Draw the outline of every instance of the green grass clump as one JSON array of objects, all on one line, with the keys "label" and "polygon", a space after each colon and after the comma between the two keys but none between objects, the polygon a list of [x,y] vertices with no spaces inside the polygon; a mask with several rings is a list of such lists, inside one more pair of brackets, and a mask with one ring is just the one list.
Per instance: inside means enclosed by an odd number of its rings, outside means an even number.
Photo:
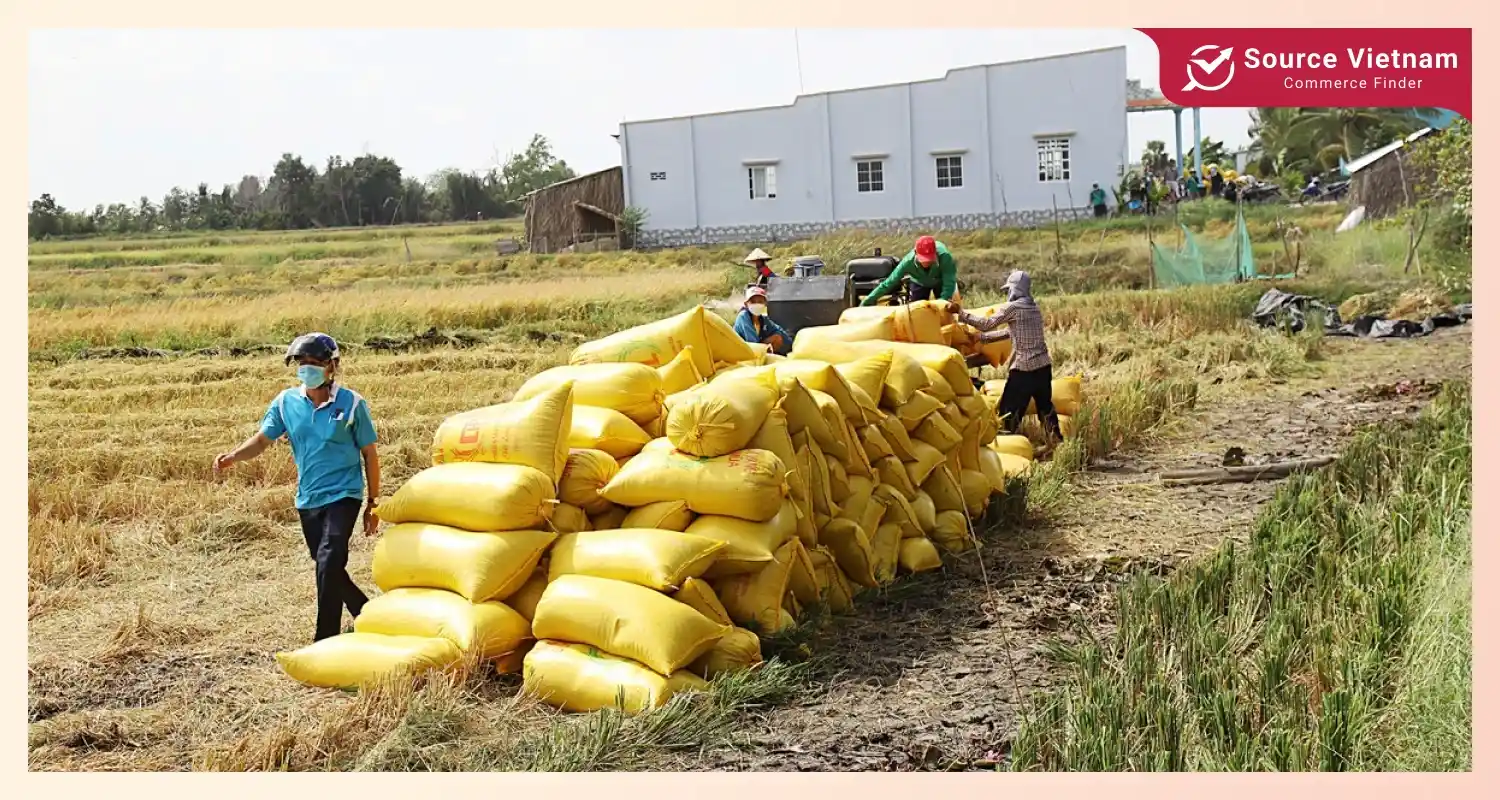
[{"label": "green grass clump", "polygon": [[1087,771],[1273,771],[1468,770],[1471,764],[1470,519],[1472,496],[1472,404],[1468,385],[1450,385],[1415,424],[1390,423],[1361,433],[1332,468],[1288,480],[1259,519],[1247,546],[1226,543],[1209,557],[1166,578],[1138,576],[1118,594],[1118,630],[1113,636],[1054,648],[1065,675],[1058,691],[1042,697],[1024,717],[1012,753],[1013,769]]}]

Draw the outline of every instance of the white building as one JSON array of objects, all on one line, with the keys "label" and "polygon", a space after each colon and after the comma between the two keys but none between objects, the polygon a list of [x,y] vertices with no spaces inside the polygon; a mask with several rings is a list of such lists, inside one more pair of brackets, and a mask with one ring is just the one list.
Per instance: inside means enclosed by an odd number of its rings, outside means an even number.
[{"label": "white building", "polygon": [[1116,48],[953,70],[936,80],[800,96],[789,106],[624,123],[617,136],[622,154],[625,205],[646,210],[641,245],[794,240],[840,227],[935,230],[1032,225],[1051,220],[1054,207],[1066,214],[1086,208],[1093,183],[1109,188],[1128,161],[1126,49]]}]

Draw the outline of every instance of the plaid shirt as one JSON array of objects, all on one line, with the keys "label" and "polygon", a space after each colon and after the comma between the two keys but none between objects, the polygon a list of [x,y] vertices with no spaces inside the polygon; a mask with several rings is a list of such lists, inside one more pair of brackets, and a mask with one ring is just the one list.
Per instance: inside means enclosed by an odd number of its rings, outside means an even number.
[{"label": "plaid shirt", "polygon": [[[1052,365],[1045,339],[1043,321],[1040,311],[1033,303],[1007,303],[996,316],[988,318],[976,317],[965,311],[959,314],[960,321],[981,331],[980,341],[986,343],[1008,339],[1012,339],[1013,349],[1009,369],[1031,371]],[[1007,325],[1005,330],[993,330],[1001,325]]]}]

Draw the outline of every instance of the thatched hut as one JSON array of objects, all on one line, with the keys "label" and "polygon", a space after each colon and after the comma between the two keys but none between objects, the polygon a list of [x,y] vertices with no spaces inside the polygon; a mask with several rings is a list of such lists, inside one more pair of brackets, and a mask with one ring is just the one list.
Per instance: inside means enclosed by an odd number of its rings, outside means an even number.
[{"label": "thatched hut", "polygon": [[617,166],[562,181],[537,190],[525,197],[525,235],[528,248],[532,253],[552,253],[570,250],[618,249],[620,242],[620,216],[624,211],[623,170]]},{"label": "thatched hut", "polygon": [[1353,208],[1364,206],[1366,219],[1377,219],[1387,217],[1416,202],[1424,177],[1421,170],[1412,163],[1408,145],[1436,132],[1431,129],[1425,129],[1371,152],[1347,165],[1350,176],[1348,205]]}]

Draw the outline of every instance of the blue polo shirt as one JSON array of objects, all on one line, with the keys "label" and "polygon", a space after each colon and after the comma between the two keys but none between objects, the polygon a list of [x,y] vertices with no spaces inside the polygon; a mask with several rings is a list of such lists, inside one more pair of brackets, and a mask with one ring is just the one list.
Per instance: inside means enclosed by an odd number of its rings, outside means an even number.
[{"label": "blue polo shirt", "polygon": [[285,437],[289,440],[298,474],[298,487],[295,504],[298,509],[317,508],[345,498],[363,499],[364,480],[360,450],[376,441],[376,433],[366,401],[356,391],[334,384],[328,401],[316,407],[302,386],[285,389],[270,404],[261,423],[261,433],[273,441]]}]

